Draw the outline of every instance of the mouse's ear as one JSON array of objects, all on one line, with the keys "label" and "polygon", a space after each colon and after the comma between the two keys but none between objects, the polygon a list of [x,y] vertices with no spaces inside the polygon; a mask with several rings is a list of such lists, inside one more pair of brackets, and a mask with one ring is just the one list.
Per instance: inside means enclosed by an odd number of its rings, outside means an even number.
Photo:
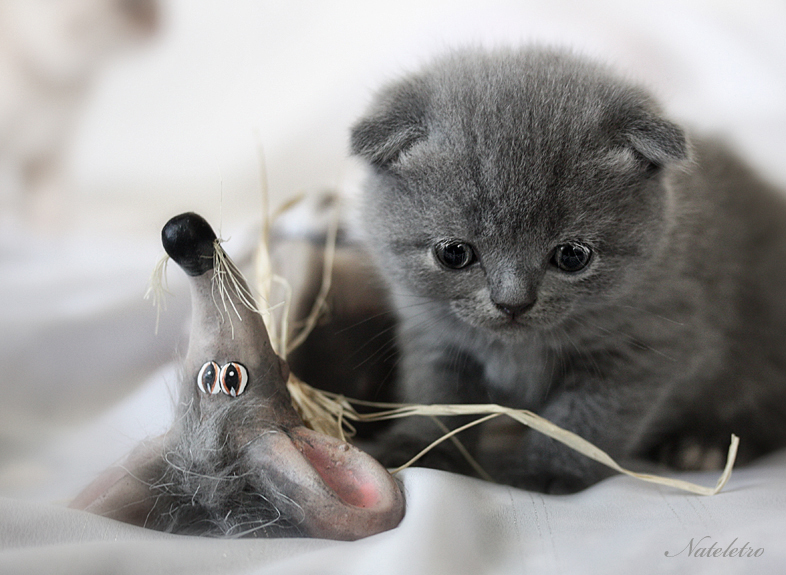
[{"label": "mouse's ear", "polygon": [[651,112],[642,111],[629,120],[624,130],[624,136],[635,151],[643,157],[651,166],[658,168],[688,159],[689,151],[686,136],[681,128]]},{"label": "mouse's ear", "polygon": [[411,80],[390,86],[378,94],[367,115],[355,124],[351,133],[351,153],[362,157],[378,168],[384,168],[394,162],[407,150],[418,141],[426,137],[428,133],[426,123],[426,112],[429,95],[427,87],[421,82]]},{"label": "mouse's ear", "polygon": [[137,526],[145,526],[156,503],[157,495],[154,491],[165,467],[164,451],[165,445],[165,435],[142,442],[123,463],[106,469],[69,504],[70,508],[83,510]]}]

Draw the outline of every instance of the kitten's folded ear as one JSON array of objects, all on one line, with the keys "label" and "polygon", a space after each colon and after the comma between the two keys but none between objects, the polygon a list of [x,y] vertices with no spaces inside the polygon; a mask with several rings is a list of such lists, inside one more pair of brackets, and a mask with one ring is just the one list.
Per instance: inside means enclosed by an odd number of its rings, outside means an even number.
[{"label": "kitten's folded ear", "polygon": [[379,94],[367,115],[356,123],[351,132],[351,145],[352,153],[365,159],[378,168],[384,168],[397,160],[401,154],[410,148],[418,141],[426,137],[428,133],[425,120],[428,97],[428,89],[416,80],[394,85]]},{"label": "kitten's folded ear", "polygon": [[676,125],[650,112],[641,112],[628,121],[623,134],[633,148],[637,152],[648,162],[658,168],[673,163],[688,159],[688,144],[683,130]]}]

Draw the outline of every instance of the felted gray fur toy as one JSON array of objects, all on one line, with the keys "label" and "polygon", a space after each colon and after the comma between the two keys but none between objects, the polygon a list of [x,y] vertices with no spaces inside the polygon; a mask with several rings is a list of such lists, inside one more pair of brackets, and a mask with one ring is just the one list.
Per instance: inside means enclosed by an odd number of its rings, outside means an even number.
[{"label": "felted gray fur toy", "polygon": [[347,443],[307,429],[294,410],[286,385],[290,367],[274,352],[262,318],[239,271],[222,250],[210,225],[197,214],[185,213],[170,220],[161,232],[165,250],[190,277],[192,298],[192,325],[187,355],[183,363],[176,418],[169,432],[141,444],[122,465],[109,469],[72,502],[73,507],[142,526],[177,533],[223,536],[305,536],[350,540],[396,527],[404,515],[404,499],[397,483],[387,471],[371,457]]}]

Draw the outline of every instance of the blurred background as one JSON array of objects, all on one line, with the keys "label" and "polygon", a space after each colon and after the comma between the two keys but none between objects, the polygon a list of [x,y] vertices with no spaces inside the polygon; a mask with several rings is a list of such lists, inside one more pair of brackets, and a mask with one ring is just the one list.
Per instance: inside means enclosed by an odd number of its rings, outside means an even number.
[{"label": "blurred background", "polygon": [[600,2],[484,0],[402,0],[392,3],[347,0],[324,3],[304,0],[276,1],[161,0],[161,30],[153,42],[132,58],[119,62],[98,81],[74,143],[73,162],[74,183],[86,202],[101,200],[111,206],[120,195],[133,206],[147,205],[130,216],[129,226],[152,220],[150,209],[158,216],[189,207],[217,211],[222,187],[225,218],[253,218],[259,189],[257,143],[262,145],[267,163],[269,186],[275,200],[297,191],[343,183],[351,168],[346,158],[348,128],[364,108],[374,87],[452,46],[463,44],[501,45],[535,41],[567,45],[609,61],[654,87],[676,119],[724,134],[744,149],[755,163],[785,181],[784,116],[773,117],[769,111],[786,106],[786,6],[780,1],[689,0],[648,3],[625,0],[604,0]]},{"label": "blurred background", "polygon": [[154,308],[142,299],[150,272],[161,254],[159,230],[167,218],[184,211],[199,211],[228,239],[226,250],[242,252],[261,213],[261,188],[268,186],[274,207],[296,193],[357,186],[361,171],[347,155],[349,126],[362,112],[376,87],[453,46],[471,44],[493,47],[534,41],[567,46],[610,63],[654,89],[673,118],[694,129],[723,136],[769,178],[786,188],[786,4],[781,0],[665,0],[655,3],[620,0],[571,1],[567,0],[401,0],[397,2],[269,0],[0,0],[0,299],[0,495],[54,499],[66,498],[141,438],[168,425],[177,370],[171,360],[183,351],[188,302],[178,270],[170,270],[173,293],[156,336]]}]

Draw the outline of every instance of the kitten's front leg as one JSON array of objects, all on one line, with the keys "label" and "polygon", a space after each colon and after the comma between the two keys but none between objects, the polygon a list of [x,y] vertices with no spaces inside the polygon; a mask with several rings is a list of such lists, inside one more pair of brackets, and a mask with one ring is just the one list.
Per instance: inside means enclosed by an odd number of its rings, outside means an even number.
[{"label": "kitten's front leg", "polygon": [[[482,388],[482,368],[478,362],[464,352],[454,350],[450,353],[423,346],[404,355],[401,399],[411,403],[430,404],[481,403],[489,402]],[[397,467],[404,464],[426,447],[445,434],[445,429],[454,429],[474,419],[470,417],[444,417],[439,419],[419,416],[399,419],[372,444],[364,447],[386,467]],[[446,440],[418,461],[416,465],[471,475],[476,475],[465,456],[452,440]],[[479,430],[472,428],[461,433],[457,438],[465,449],[471,453],[475,452]]]},{"label": "kitten's front leg", "polygon": [[[617,472],[534,430],[525,430],[501,450],[482,454],[481,463],[496,481],[531,490],[559,494],[577,492]],[[641,434],[647,410],[641,406],[653,406],[652,398],[645,393],[638,393],[625,397],[617,390],[600,387],[588,392],[587,387],[561,392],[540,411],[540,415],[558,426],[573,432],[605,451],[618,462],[629,459]]]}]

